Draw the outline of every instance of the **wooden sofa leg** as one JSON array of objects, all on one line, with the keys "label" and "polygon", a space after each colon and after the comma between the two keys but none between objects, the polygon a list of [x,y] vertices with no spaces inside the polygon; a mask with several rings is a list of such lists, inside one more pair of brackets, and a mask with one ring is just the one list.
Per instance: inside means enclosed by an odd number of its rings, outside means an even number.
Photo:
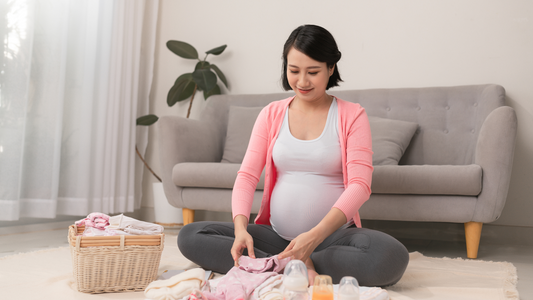
[{"label": "wooden sofa leg", "polygon": [[194,222],[194,217],[195,211],[190,209],[184,208],[182,208],[183,221],[184,225],[186,225],[190,223]]},{"label": "wooden sofa leg", "polygon": [[477,258],[481,234],[483,223],[479,222],[469,222],[464,224],[465,226],[465,232],[467,252],[467,257],[473,259]]}]

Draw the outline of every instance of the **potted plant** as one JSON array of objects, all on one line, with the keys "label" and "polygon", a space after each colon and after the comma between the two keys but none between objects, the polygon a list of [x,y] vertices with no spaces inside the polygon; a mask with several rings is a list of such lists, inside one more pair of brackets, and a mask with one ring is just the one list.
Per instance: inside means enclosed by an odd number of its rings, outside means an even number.
[{"label": "potted plant", "polygon": [[[199,60],[192,72],[183,74],[178,77],[169,91],[167,97],[167,103],[170,108],[178,102],[189,100],[189,105],[186,118],[189,118],[194,98],[198,91],[203,91],[204,101],[213,95],[221,94],[221,89],[217,82],[219,78],[225,86],[228,87],[227,81],[225,76],[217,66],[207,61],[207,58],[210,54],[215,55],[220,55],[226,49],[227,45],[217,47],[205,52],[205,57],[201,60],[197,51],[192,45],[181,41],[171,40],[166,43],[167,48],[174,53],[183,58],[188,59]],[[136,153],[149,171],[160,181],[154,184],[154,203],[163,202],[165,203],[158,203],[162,206],[166,204],[167,207],[161,211],[169,211],[175,208],[170,205],[164,197],[161,178],[154,172],[142,156],[136,146]],[[149,126],[157,122],[159,118],[155,114],[150,114],[137,118],[136,125]],[[159,201],[155,198],[162,195],[164,199]],[[156,223],[157,221],[157,213],[158,209],[156,206]],[[167,222],[158,222],[162,224]]]}]

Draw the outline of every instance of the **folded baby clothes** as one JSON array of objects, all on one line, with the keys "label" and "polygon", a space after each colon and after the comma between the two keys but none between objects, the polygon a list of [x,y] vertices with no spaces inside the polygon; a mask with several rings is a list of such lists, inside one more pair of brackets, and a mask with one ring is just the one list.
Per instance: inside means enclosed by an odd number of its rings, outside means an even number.
[{"label": "folded baby clothes", "polygon": [[260,299],[261,300],[282,300],[283,298],[282,289],[283,277],[282,273],[269,278],[256,288],[250,298],[252,300]]},{"label": "folded baby clothes", "polygon": [[[239,267],[234,267],[223,277],[218,281],[216,288],[209,291],[203,291],[202,296],[203,300],[224,300],[249,299],[256,288],[260,286],[267,292],[268,287],[262,286],[269,278],[280,275],[279,273],[283,270],[285,266],[290,260],[290,258],[280,259],[276,256],[265,258],[254,259],[247,256],[241,256],[239,260]],[[271,284],[275,284],[274,280]]]},{"label": "folded baby clothes", "polygon": [[109,221],[110,217],[107,215],[102,213],[96,212],[94,212],[90,214],[85,218],[75,222],[76,226],[81,226],[83,225],[87,227],[92,227],[103,230],[108,224],[109,226]]},{"label": "folded baby clothes", "polygon": [[166,280],[158,280],[151,283],[147,286],[144,293],[147,298],[155,300],[178,300],[190,295],[193,290],[198,290],[205,284],[205,271],[200,268],[196,268],[178,274]]},{"label": "folded baby clothes", "polygon": [[[109,231],[112,230],[121,231],[129,234],[138,235],[150,235],[161,234],[164,230],[163,226],[147,222],[137,220],[133,218],[125,216],[122,214],[110,217],[109,220],[110,225],[105,228]],[[118,235],[122,233],[117,232]]]}]

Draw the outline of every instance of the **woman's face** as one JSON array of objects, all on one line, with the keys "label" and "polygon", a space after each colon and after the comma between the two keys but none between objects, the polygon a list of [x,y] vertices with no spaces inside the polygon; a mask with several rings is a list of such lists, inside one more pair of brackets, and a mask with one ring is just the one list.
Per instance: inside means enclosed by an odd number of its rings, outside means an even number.
[{"label": "woman's face", "polygon": [[311,58],[305,54],[293,48],[288,52],[287,59],[287,76],[288,82],[292,89],[295,91],[297,98],[307,101],[320,101],[325,99],[326,94],[325,93],[329,78],[333,72],[334,67],[329,68],[325,62],[319,62]]}]

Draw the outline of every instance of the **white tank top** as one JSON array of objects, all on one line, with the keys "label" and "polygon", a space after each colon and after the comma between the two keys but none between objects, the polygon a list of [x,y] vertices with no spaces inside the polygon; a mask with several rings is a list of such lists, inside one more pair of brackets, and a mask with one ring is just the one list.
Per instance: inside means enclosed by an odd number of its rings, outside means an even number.
[{"label": "white tank top", "polygon": [[334,97],[329,110],[325,127],[321,135],[313,140],[299,140],[291,134],[288,122],[288,107],[278,137],[275,143],[272,156],[277,172],[277,181],[273,189],[271,199],[271,212],[270,221],[273,228],[283,239],[292,240],[300,234],[310,230],[320,222],[331,209],[334,204],[344,191],[341,151],[338,133],[338,111],[336,99]]}]

